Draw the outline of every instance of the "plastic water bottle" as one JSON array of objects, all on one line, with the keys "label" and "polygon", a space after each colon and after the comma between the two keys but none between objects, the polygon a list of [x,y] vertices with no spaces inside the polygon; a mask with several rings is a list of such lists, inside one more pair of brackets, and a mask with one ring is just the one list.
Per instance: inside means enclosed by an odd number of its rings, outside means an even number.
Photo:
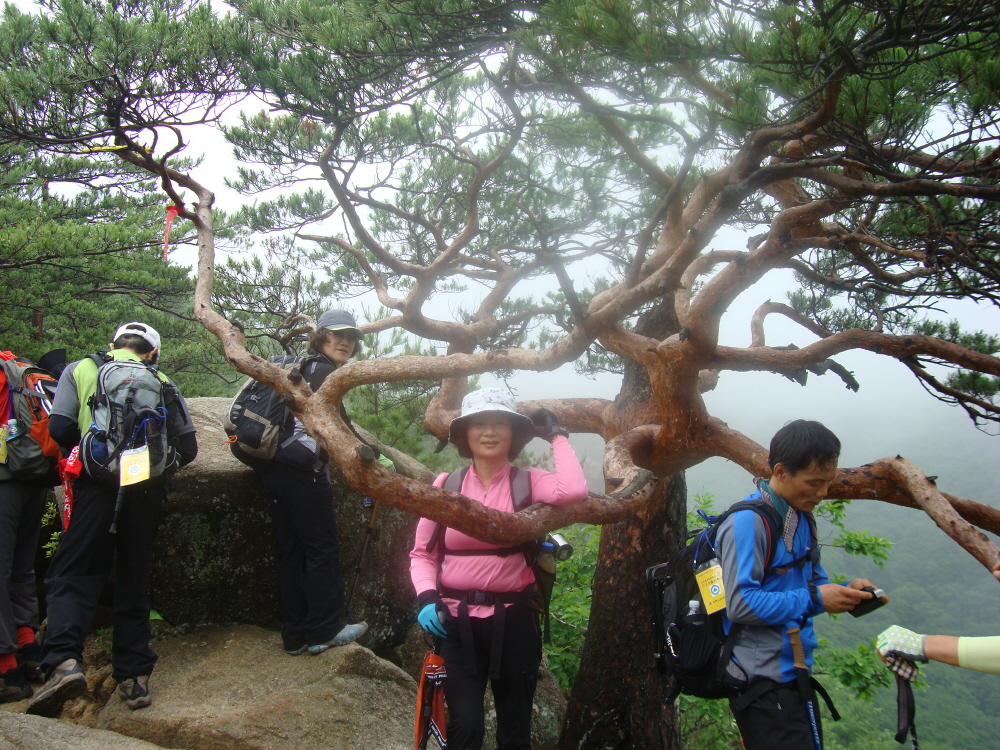
[{"label": "plastic water bottle", "polygon": [[556,560],[554,556],[554,545],[550,542],[543,542],[540,547],[537,557],[537,563],[542,569],[551,574],[555,574],[556,570]]},{"label": "plastic water bottle", "polygon": [[8,432],[8,440],[11,440],[19,436],[19,429],[17,420],[13,418],[9,419],[7,424]]}]

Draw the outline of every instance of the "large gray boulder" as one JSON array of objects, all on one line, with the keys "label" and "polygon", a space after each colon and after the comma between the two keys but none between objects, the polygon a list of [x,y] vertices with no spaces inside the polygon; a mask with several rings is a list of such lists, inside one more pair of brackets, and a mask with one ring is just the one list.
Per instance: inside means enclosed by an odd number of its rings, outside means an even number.
[{"label": "large gray boulder", "polygon": [[163,750],[160,746],[105,730],[92,729],[70,723],[19,713],[11,713],[0,709],[0,750]]},{"label": "large gray boulder", "polygon": [[208,626],[155,643],[160,657],[149,685],[154,703],[148,708],[130,712],[118,695],[112,696],[98,717],[97,726],[151,742],[161,747],[194,750],[300,750],[308,748],[407,750],[411,747],[417,685],[404,671],[356,644],[333,649],[317,656],[287,656],[281,649],[279,634],[250,625]]},{"label": "large gray boulder", "polygon": [[[149,585],[152,606],[168,621],[175,624],[241,622],[276,628],[279,622],[275,572],[275,548],[270,517],[258,475],[230,455],[221,425],[230,400],[222,398],[196,398],[188,400],[191,416],[198,430],[199,458],[179,473],[163,512],[151,566]],[[350,621],[366,620],[371,628],[363,643],[383,654],[402,643],[414,617],[414,597],[408,575],[409,553],[417,518],[388,507],[378,508],[377,523],[360,576],[357,592],[345,620]],[[341,563],[349,595],[371,512],[364,506],[363,498],[346,484],[335,465],[331,466],[333,497],[341,544]]]}]

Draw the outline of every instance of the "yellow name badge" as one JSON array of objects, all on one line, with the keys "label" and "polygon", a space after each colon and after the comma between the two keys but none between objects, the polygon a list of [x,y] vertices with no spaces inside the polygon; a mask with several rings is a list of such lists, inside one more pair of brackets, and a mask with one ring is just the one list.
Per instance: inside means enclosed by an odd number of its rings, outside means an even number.
[{"label": "yellow name badge", "polygon": [[705,606],[705,614],[711,614],[726,607],[726,600],[721,566],[717,563],[695,573],[695,577]]},{"label": "yellow name badge", "polygon": [[150,463],[148,447],[143,445],[142,447],[123,451],[119,457],[120,473],[120,486],[126,486],[142,482],[150,477]]}]

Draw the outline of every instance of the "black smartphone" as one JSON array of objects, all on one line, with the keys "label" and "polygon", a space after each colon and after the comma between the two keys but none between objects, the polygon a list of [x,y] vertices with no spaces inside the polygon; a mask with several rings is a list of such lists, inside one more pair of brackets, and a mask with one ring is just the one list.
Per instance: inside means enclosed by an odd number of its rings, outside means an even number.
[{"label": "black smartphone", "polygon": [[859,603],[848,613],[855,617],[859,617],[867,614],[881,607],[885,604],[880,597],[884,596],[885,592],[872,586],[867,586],[861,589],[862,590],[873,594],[873,598],[864,600]]}]

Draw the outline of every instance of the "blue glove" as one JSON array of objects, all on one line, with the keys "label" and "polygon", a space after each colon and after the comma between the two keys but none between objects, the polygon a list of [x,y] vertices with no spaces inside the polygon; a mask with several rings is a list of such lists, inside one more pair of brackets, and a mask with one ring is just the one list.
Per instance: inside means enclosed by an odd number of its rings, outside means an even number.
[{"label": "blue glove", "polygon": [[424,630],[432,635],[438,636],[443,638],[448,636],[439,616],[438,606],[447,614],[447,610],[444,605],[434,602],[425,605],[420,611],[417,619],[419,624]]}]

